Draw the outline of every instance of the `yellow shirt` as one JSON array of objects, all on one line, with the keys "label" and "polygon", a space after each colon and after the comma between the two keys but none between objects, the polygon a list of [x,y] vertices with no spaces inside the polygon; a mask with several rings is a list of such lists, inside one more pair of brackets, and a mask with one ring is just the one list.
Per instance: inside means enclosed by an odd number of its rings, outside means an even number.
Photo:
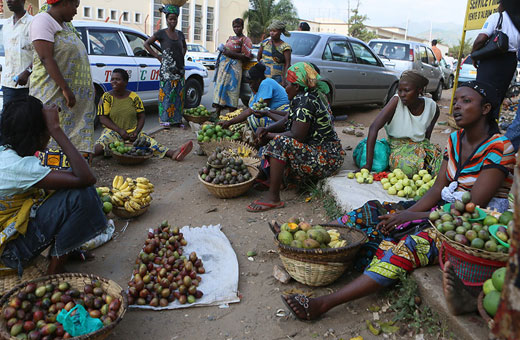
[{"label": "yellow shirt", "polygon": [[144,112],[144,106],[141,99],[136,93],[132,91],[129,96],[123,99],[116,98],[108,92],[104,93],[100,101],[97,114],[100,116],[107,116],[119,127],[127,131],[127,133],[133,132],[137,127],[137,114]]}]

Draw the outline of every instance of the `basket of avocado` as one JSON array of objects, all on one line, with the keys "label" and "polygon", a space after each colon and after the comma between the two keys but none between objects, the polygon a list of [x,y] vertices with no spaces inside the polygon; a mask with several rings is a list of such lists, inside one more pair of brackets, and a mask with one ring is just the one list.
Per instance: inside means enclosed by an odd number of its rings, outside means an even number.
[{"label": "basket of avocado", "polygon": [[132,143],[115,142],[110,144],[109,147],[113,157],[119,164],[126,165],[131,165],[140,164],[144,162],[153,156],[153,151],[150,147],[152,144],[143,137],[139,137]]},{"label": "basket of avocado", "polygon": [[202,105],[198,106],[200,107],[186,109],[184,112],[183,117],[188,121],[193,122],[199,124],[201,124],[210,119],[211,115],[211,113]]}]

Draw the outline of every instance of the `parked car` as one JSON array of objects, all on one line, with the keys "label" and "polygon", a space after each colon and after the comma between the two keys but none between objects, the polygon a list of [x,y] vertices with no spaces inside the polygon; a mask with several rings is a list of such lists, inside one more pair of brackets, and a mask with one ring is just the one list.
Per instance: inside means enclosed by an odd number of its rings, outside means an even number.
[{"label": "parked car", "polygon": [[458,82],[464,82],[476,80],[477,73],[477,69],[473,66],[473,62],[470,55],[468,55],[461,63],[459,74]]},{"label": "parked car", "polygon": [[[379,58],[365,43],[357,39],[337,34],[296,31],[291,33],[290,37],[283,36],[282,39],[292,47],[292,53],[291,60],[292,64],[302,61],[312,63],[318,67],[323,80],[330,88],[329,99],[332,106],[359,104],[384,104],[396,93],[398,78],[394,71],[388,69]],[[243,85],[241,93],[241,98],[244,104],[248,97],[244,98],[246,90]]]},{"label": "parked car", "polygon": [[453,87],[454,79],[454,72],[451,66],[447,63],[445,59],[444,58],[439,62],[442,71],[443,79],[443,85],[445,89],[449,89]]},{"label": "parked car", "polygon": [[[112,24],[87,21],[73,21],[73,24],[80,34],[83,42],[87,48],[93,81],[96,91],[96,104],[104,92],[111,90],[110,78],[112,69],[119,67],[128,71],[130,77],[128,85],[128,89],[136,92],[141,98],[145,105],[157,104],[159,88],[159,72],[160,62],[146,51],[143,44],[149,37],[137,30],[123,26]],[[185,104],[187,108],[197,107],[200,103],[202,97],[208,90],[208,73],[205,67],[193,61],[186,61],[185,66],[186,91]],[[4,61],[4,50],[2,42],[0,49],[0,68]],[[159,44],[154,46],[157,51],[161,51]],[[1,31],[2,25],[0,25],[0,37],[2,37]]]},{"label": "parked car", "polygon": [[378,55],[386,59],[385,66],[392,67],[400,74],[406,70],[415,70],[430,80],[425,92],[432,93],[432,98],[436,101],[440,99],[445,82],[441,68],[435,57],[434,53],[428,45],[422,43],[402,40],[376,39],[372,39],[368,44]]},{"label": "parked car", "polygon": [[208,51],[205,47],[199,44],[187,43],[187,51],[186,56],[188,60],[198,62],[202,64],[210,69],[214,69],[217,57],[217,53],[212,53]]}]

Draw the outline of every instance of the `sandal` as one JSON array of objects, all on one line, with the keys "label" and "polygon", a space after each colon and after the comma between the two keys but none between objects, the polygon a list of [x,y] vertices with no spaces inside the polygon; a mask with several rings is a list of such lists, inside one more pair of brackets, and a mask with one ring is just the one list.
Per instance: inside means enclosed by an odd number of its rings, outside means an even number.
[{"label": "sandal", "polygon": [[[309,321],[313,320],[313,317],[312,319],[308,310],[309,306],[309,298],[302,294],[293,294],[287,296],[281,295],[282,300],[285,305],[289,310],[298,320],[305,321]],[[304,310],[306,314],[305,318],[300,317],[287,301],[289,299],[291,299],[297,302]]]},{"label": "sandal", "polygon": [[[284,202],[282,201],[276,204],[269,203],[265,202],[261,202],[260,200],[256,200],[250,204],[246,209],[247,211],[252,212],[262,212],[267,211],[272,209],[283,208],[284,206]],[[256,207],[256,208],[252,206],[254,204],[261,207]]]},{"label": "sandal", "polygon": [[175,158],[176,161],[182,161],[191,151],[193,147],[193,142],[191,141],[189,141],[187,142],[181,146],[179,153]]}]

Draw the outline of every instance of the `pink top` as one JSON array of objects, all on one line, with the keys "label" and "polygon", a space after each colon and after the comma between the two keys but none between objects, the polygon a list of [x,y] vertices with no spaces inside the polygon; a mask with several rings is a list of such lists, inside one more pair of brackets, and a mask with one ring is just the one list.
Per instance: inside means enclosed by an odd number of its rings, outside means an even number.
[{"label": "pink top", "polygon": [[225,45],[226,48],[236,53],[243,53],[246,57],[251,58],[252,41],[246,36],[239,37],[235,36],[230,36]]},{"label": "pink top", "polygon": [[39,40],[49,41],[54,43],[54,36],[56,32],[63,30],[63,28],[51,15],[46,12],[43,12],[36,15],[32,21],[30,29],[30,38],[32,42]]}]

